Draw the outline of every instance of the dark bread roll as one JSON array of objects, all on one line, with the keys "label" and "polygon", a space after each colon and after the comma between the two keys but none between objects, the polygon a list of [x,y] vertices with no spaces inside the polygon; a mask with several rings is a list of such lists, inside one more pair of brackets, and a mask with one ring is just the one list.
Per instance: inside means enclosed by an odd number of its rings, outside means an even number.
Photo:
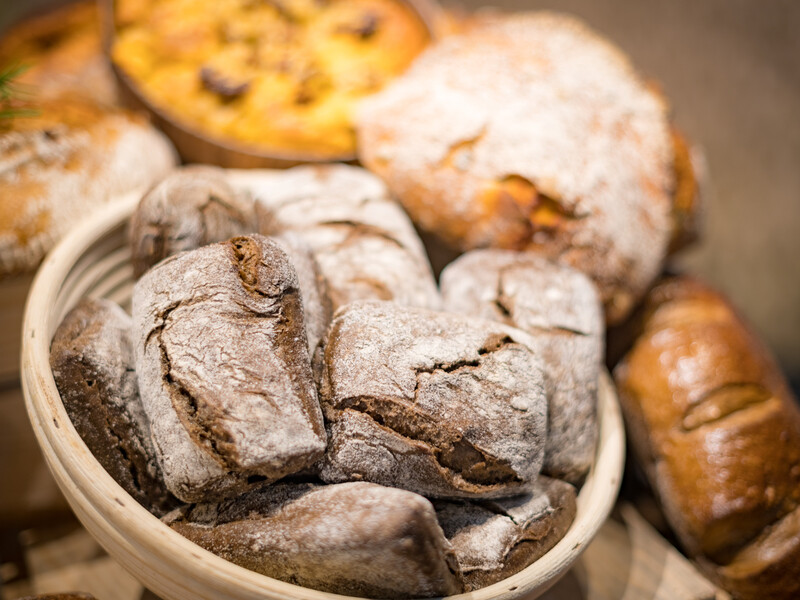
[{"label": "dark bread roll", "polygon": [[574,483],[580,482],[588,471],[595,456],[597,437],[597,395],[599,370],[602,363],[604,330],[603,314],[596,290],[588,277],[573,269],[530,253],[491,249],[469,251],[445,268],[441,275],[441,291],[445,309],[501,322],[526,331],[536,343],[536,349],[543,362],[548,401],[548,436],[542,473]]},{"label": "dark bread roll", "polygon": [[151,267],[168,256],[240,235],[259,232],[258,219],[254,201],[244,192],[234,189],[226,179],[224,170],[215,167],[194,165],[175,169],[143,196],[131,217],[129,234],[135,278],[139,277]]},{"label": "dark bread roll", "polygon": [[460,315],[402,306],[388,302],[371,301],[352,303],[336,313],[325,341],[314,358],[321,377],[319,390],[330,440],[321,468],[321,477],[328,482],[364,480],[414,491],[430,497],[498,497],[522,493],[533,486],[541,468],[546,437],[547,404],[541,364],[527,333],[504,325]]},{"label": "dark bread roll", "polygon": [[312,376],[297,276],[285,252],[276,242],[255,234],[207,246],[166,259],[147,272],[133,288],[133,313],[137,371],[143,404],[151,423],[156,450],[168,488],[184,501],[208,501],[238,493],[257,480],[273,481],[309,466],[320,457],[325,448],[326,436]]},{"label": "dark bread roll", "polygon": [[178,501],[166,491],[150,435],[150,428],[139,396],[131,337],[131,319],[118,305],[106,299],[85,299],[68,313],[56,331],[51,345],[50,362],[57,388],[73,425],[87,446],[103,467],[134,499],[156,515],[161,515],[177,506]]},{"label": "dark bread roll", "polygon": [[455,557],[437,522],[433,507],[429,501],[414,493],[367,483],[346,483],[332,486],[316,486],[312,484],[279,484],[263,488],[219,504],[202,504],[179,509],[163,518],[169,526],[195,543],[233,563],[274,578],[326,592],[374,598],[414,598],[452,595],[462,591]]},{"label": "dark bread roll", "polygon": [[666,280],[652,290],[643,309],[643,333],[614,372],[632,443],[661,501],[667,518],[690,555],[696,557],[709,575],[741,598],[763,597],[753,593],[766,580],[774,594],[770,598],[791,598],[798,591],[797,566],[800,561],[800,546],[786,536],[798,533],[796,512],[800,506],[800,410],[773,358],[724,298],[698,281],[679,277]]},{"label": "dark bread roll", "polygon": [[453,502],[439,500],[434,502],[438,520],[456,556],[467,592],[493,584],[518,572],[536,561],[561,540],[573,521],[577,511],[575,487],[565,482],[541,476],[534,490],[523,496],[494,500]]}]

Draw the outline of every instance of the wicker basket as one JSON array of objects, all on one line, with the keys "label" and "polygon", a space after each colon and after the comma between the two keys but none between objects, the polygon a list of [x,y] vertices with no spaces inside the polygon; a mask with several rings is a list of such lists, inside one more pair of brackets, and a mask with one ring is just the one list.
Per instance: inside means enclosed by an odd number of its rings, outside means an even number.
[{"label": "wicker basket", "polygon": [[[126,494],[93,457],[71,424],[55,386],[48,361],[49,343],[54,330],[67,311],[82,297],[107,297],[126,307],[130,299],[133,282],[124,228],[138,198],[132,195],[111,204],[62,240],[43,265],[34,282],[24,319],[22,375],[26,404],[36,437],[56,480],[78,518],[103,547],[149,589],[167,600],[274,599],[330,600],[343,597],[299,587],[243,569],[196,546],[160,522]],[[562,541],[532,565],[504,581],[457,598],[476,600],[530,598],[538,596],[564,574],[597,532],[613,506],[621,480],[624,458],[624,434],[617,398],[606,373],[601,380],[599,403],[600,433],[595,464],[579,494],[577,517]]]}]

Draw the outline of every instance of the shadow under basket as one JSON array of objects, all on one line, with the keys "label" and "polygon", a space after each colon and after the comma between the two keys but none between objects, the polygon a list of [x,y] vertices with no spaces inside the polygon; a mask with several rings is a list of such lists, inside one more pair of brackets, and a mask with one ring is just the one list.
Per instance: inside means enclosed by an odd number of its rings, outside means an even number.
[{"label": "shadow under basket", "polygon": [[[265,599],[331,600],[345,597],[304,588],[251,572],[202,549],[167,527],[132,499],[101,467],[74,429],[59,397],[49,364],[49,345],[54,331],[66,313],[83,297],[107,297],[128,309],[134,281],[126,235],[127,222],[139,198],[130,194],[113,202],[66,236],[44,262],[34,281],[24,317],[22,376],[26,407],[39,445],[62,493],[89,533],[132,575],[165,600],[246,600]],[[599,440],[594,464],[578,496],[576,518],[564,538],[539,560],[515,575],[493,585],[451,598],[479,600],[535,599],[557,581],[585,549],[612,510],[618,491],[624,463],[624,432],[616,394],[607,372],[601,374],[599,394]]]}]

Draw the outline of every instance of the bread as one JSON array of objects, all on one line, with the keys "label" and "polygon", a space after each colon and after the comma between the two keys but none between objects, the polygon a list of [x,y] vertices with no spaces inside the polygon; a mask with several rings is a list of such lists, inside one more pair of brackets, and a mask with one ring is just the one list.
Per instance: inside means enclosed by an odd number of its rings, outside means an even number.
[{"label": "bread", "polygon": [[86,217],[90,212],[123,193],[146,189],[174,166],[176,158],[169,142],[141,118],[130,113],[102,108],[91,101],[65,98],[49,100],[38,98],[35,105],[40,116],[11,119],[8,127],[0,126],[0,277],[34,269],[59,238]]},{"label": "bread", "polygon": [[707,173],[705,157],[699,148],[691,145],[681,133],[673,128],[672,133],[674,156],[673,166],[675,179],[671,216],[672,223],[668,254],[674,254],[691,245],[700,238],[704,213],[704,202]]},{"label": "bread", "polygon": [[41,594],[19,598],[19,600],[97,600],[91,594],[79,592],[65,592],[63,593]]},{"label": "bread", "polygon": [[564,536],[576,515],[576,490],[570,484],[542,476],[531,493],[517,497],[488,501],[458,502],[438,501],[434,503],[438,520],[456,556],[466,590],[471,591],[493,584],[518,572],[540,558]]},{"label": "bread", "polygon": [[222,169],[208,166],[190,166],[176,169],[144,195],[131,217],[129,232],[135,278],[140,277],[147,269],[168,256],[215,242],[223,241],[235,236],[259,232],[256,210],[252,199],[229,184]]},{"label": "bread", "polygon": [[168,489],[185,502],[208,500],[237,494],[253,482],[272,481],[307,467],[323,454],[326,438],[310,365],[297,277],[286,255],[276,243],[258,235],[241,237],[170,257],[147,272],[137,283],[132,296],[137,375],[144,407],[151,422],[153,437]]},{"label": "bread", "polygon": [[419,228],[434,233],[461,251],[488,246],[533,251],[565,262],[590,276],[598,286],[609,323],[622,321],[661,270],[671,234],[673,198],[676,186],[674,149],[666,101],[640,78],[625,55],[615,46],[573,18],[550,12],[489,17],[427,49],[399,79],[361,104],[356,120],[360,162],[383,178]]},{"label": "bread", "polygon": [[181,509],[164,518],[170,527],[206,549],[244,567],[277,579],[332,593],[378,598],[408,598],[446,596],[460,592],[456,563],[429,501],[413,493],[366,483],[345,483],[331,486],[277,484],[217,505],[202,504]]},{"label": "bread", "polygon": [[766,581],[772,598],[795,598],[798,590],[797,567],[800,562],[799,547],[790,537],[798,535],[797,513],[800,503],[800,410],[772,357],[724,298],[698,281],[680,277],[666,280],[651,291],[644,308],[643,333],[614,372],[632,443],[660,499],[669,522],[689,554],[697,558],[710,576],[742,598],[763,598]]},{"label": "bread", "polygon": [[431,497],[501,497],[523,492],[535,483],[542,463],[546,432],[547,407],[541,363],[529,346],[529,337],[523,332],[498,323],[382,302],[374,301],[349,304],[335,315],[324,344],[319,348],[314,362],[321,363],[319,391],[330,439],[320,472],[326,482],[364,480],[410,490]]},{"label": "bread", "polygon": [[537,255],[504,250],[487,249],[468,252],[445,268],[440,278],[443,303],[446,309],[504,323],[524,330],[533,338],[537,352],[543,362],[548,401],[548,433],[543,469],[546,474],[575,483],[580,482],[590,468],[596,451],[597,431],[596,407],[599,369],[602,363],[604,328],[602,310],[595,288],[587,277],[569,267],[551,262]]},{"label": "bread", "polygon": [[115,0],[117,35],[112,48],[111,58],[149,102],[174,119],[212,139],[220,140],[227,146],[242,147],[296,161],[339,159],[356,153],[351,114],[356,103],[404,70],[429,41],[428,30],[409,4],[399,0],[340,0],[336,2],[308,2],[304,0],[281,0],[277,2],[230,1],[223,6],[213,0]]},{"label": "bread", "polygon": [[156,515],[161,515],[177,506],[177,501],[166,491],[150,436],[150,428],[143,409],[137,386],[132,345],[130,337],[131,319],[120,307],[108,300],[87,300],[83,301],[70,311],[56,330],[51,346],[50,363],[57,388],[74,427],[103,468],[138,502]]},{"label": "bread", "polygon": [[276,234],[290,231],[302,237],[311,246],[322,274],[327,282],[333,310],[353,301],[370,299],[389,300],[405,305],[439,309],[440,298],[424,248],[411,223],[403,211],[390,197],[386,188],[380,180],[363,169],[344,165],[313,166],[297,167],[284,172],[266,171],[228,172],[232,182],[253,194],[267,213],[263,233]]}]

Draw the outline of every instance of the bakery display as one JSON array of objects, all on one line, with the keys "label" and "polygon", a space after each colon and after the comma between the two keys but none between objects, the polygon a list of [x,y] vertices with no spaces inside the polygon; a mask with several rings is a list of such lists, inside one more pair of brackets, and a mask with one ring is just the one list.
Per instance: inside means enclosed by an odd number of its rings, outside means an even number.
[{"label": "bakery display", "polygon": [[135,285],[132,303],[136,368],[140,391],[167,489],[186,502],[228,497],[242,491],[253,483],[276,480],[309,466],[324,453],[326,437],[312,375],[296,272],[279,245],[259,235],[234,238],[168,258],[146,273]]},{"label": "bakery display", "polygon": [[319,475],[327,482],[364,480],[411,490],[430,497],[497,497],[523,493],[534,483],[541,468],[546,437],[547,405],[541,363],[525,333],[497,323],[375,301],[353,303],[336,313],[324,344],[319,350],[320,398],[330,439]]},{"label": "bakery display", "polygon": [[178,501],[165,491],[150,432],[150,428],[138,391],[131,337],[131,319],[119,306],[108,300],[84,300],[68,313],[56,331],[53,339],[50,360],[55,381],[73,425],[106,471],[138,502],[159,517],[176,506]]},{"label": "bakery display", "polygon": [[592,464],[597,440],[596,410],[599,366],[602,362],[604,330],[602,310],[595,288],[587,277],[567,266],[554,263],[534,254],[488,249],[468,252],[445,268],[441,275],[441,288],[444,307],[448,310],[504,323],[528,332],[542,361],[548,401],[547,441],[543,467],[543,473],[575,483],[583,478]]},{"label": "bakery display", "polygon": [[573,17],[547,13],[528,13],[488,17],[426,50],[404,75],[362,104],[356,118],[360,161],[383,178],[417,225],[461,251],[487,246],[531,251],[566,262],[591,277],[599,289],[609,324],[624,320],[660,270],[672,235],[674,198],[681,180],[681,203],[675,214],[691,214],[692,166],[672,136],[666,101],[636,73],[625,54]]},{"label": "bakery display", "polygon": [[252,492],[221,504],[188,506],[165,517],[165,522],[187,538],[235,563],[265,575],[314,589],[349,595],[377,598],[423,598],[456,594],[461,591],[457,563],[439,525],[431,502],[416,494],[373,484],[356,482],[325,486],[306,484],[284,484]]},{"label": "bakery display", "polygon": [[335,0],[323,3],[294,0],[276,2],[167,0],[163,1],[119,0],[114,3],[116,29],[110,57],[123,76],[142,97],[169,118],[209,138],[247,149],[309,160],[328,160],[354,156],[355,142],[351,113],[358,100],[382,88],[388,81],[403,71],[430,40],[429,29],[411,6],[399,0]]},{"label": "bakery display", "polygon": [[35,102],[36,116],[0,120],[0,277],[33,270],[56,241],[89,213],[119,195],[145,189],[162,177],[175,165],[176,156],[169,142],[140,116],[100,105],[92,101],[75,97],[39,98]]},{"label": "bakery display", "polygon": [[697,558],[709,576],[741,598],[761,598],[768,589],[770,598],[797,597],[800,550],[796,542],[800,507],[800,410],[773,358],[721,295],[693,279],[677,277],[662,282],[649,294],[645,306],[641,335],[614,372],[632,443],[670,523],[687,552]]}]

